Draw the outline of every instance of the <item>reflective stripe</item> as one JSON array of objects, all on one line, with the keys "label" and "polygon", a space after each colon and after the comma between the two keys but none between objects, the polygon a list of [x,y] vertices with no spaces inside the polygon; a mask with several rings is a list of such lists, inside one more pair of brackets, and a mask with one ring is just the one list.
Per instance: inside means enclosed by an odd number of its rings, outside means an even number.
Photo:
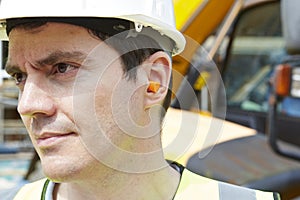
[{"label": "reflective stripe", "polygon": [[274,200],[273,193],[271,192],[264,192],[234,185],[222,182],[221,182],[197,175],[185,169],[183,172],[180,184],[175,197],[174,200],[196,200],[200,199],[219,200]]},{"label": "reflective stripe", "polygon": [[258,200],[280,200],[280,196],[276,193],[267,192],[257,191],[256,192],[256,196]]},{"label": "reflective stripe", "polygon": [[220,200],[242,200],[257,200],[255,190],[253,190],[246,188],[240,187],[233,185],[221,182],[218,183],[219,188],[219,192]]}]

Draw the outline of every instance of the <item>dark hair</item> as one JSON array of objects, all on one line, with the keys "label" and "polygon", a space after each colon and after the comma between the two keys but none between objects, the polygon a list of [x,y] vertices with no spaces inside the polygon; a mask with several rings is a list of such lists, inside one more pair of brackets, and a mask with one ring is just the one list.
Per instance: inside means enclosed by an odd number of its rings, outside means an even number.
[{"label": "dark hair", "polygon": [[[105,42],[116,50],[120,55],[123,65],[123,70],[128,79],[136,80],[136,71],[137,67],[141,64],[151,55],[159,51],[163,51],[167,53],[171,56],[171,52],[167,52],[152,38],[146,35],[138,34],[134,37],[126,37],[130,30],[124,31],[124,28],[118,32],[114,28],[116,25],[128,29],[131,22],[125,20],[115,19],[102,19],[97,18],[29,18],[19,19],[13,19],[7,20],[7,34],[9,34],[12,29],[16,27],[20,27],[26,30],[30,29],[37,28],[44,25],[48,22],[55,22],[68,23],[84,27],[94,36]],[[164,110],[162,113],[162,119],[164,116],[165,112],[170,105],[172,92],[171,90],[172,86],[172,77],[171,79],[167,94],[163,103]],[[113,37],[110,39],[112,35],[117,35],[117,37]],[[96,27],[102,27],[99,31]],[[106,26],[102,26],[104,22]]]},{"label": "dark hair", "polygon": [[[137,67],[141,64],[150,56],[155,53],[159,51],[164,51],[157,42],[153,39],[147,36],[143,35],[138,35],[135,37],[130,37],[123,40],[118,37],[115,37],[111,40],[106,40],[110,37],[102,33],[102,32],[91,30],[92,34],[104,41],[108,41],[108,44],[120,53],[123,64],[123,68],[124,72],[129,79],[136,79],[136,71]],[[171,102],[172,90],[172,76],[168,87],[168,91],[166,96],[162,105],[164,109],[161,114],[162,119],[164,117],[165,113],[169,107]],[[171,58],[171,52],[167,52]],[[128,49],[133,49],[132,51],[128,51]]]}]

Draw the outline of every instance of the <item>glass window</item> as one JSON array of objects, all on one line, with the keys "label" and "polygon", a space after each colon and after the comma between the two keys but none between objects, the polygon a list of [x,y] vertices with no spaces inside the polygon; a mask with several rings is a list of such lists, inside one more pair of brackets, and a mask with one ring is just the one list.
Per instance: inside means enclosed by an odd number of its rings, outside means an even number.
[{"label": "glass window", "polygon": [[229,50],[228,59],[223,74],[224,82],[227,94],[228,107],[238,107],[244,110],[260,111],[267,112],[267,106],[268,84],[269,78],[276,64],[280,63],[285,54],[284,46],[285,46],[282,35],[280,13],[280,2],[270,3],[246,10],[241,16],[235,27],[232,44]]}]

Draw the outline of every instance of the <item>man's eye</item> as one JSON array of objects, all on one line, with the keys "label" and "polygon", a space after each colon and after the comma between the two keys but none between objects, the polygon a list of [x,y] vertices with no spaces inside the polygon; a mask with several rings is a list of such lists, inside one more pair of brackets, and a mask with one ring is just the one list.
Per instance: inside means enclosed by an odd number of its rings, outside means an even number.
[{"label": "man's eye", "polygon": [[75,68],[75,66],[68,64],[64,63],[60,63],[56,65],[56,73],[66,73],[66,72]]},{"label": "man's eye", "polygon": [[15,79],[16,85],[18,85],[25,81],[27,77],[27,75],[23,73],[16,73],[11,76]]}]

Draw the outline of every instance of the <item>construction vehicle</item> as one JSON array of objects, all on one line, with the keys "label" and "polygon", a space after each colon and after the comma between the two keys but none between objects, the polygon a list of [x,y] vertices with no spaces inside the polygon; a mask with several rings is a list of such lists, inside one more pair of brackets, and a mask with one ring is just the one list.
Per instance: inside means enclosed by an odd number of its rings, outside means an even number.
[{"label": "construction vehicle", "polygon": [[[214,41],[207,50],[217,65],[223,79],[226,92],[226,115],[225,119],[254,129],[258,132],[254,135],[238,137],[239,134],[234,131],[237,137],[228,141],[216,143],[211,147],[199,150],[189,157],[186,166],[191,170],[202,175],[219,180],[262,190],[278,191],[283,199],[290,199],[300,196],[299,146],[299,137],[297,133],[299,128],[299,100],[293,98],[274,96],[272,80],[277,65],[283,63],[290,53],[290,45],[292,44],[293,54],[297,53],[298,41],[294,39],[284,37],[283,31],[289,23],[288,31],[295,29],[293,33],[297,35],[297,26],[289,22],[290,18],[282,18],[281,12],[293,14],[295,10],[289,11],[290,8],[297,8],[297,1],[289,0],[283,3],[278,0],[249,0],[247,1],[235,1],[220,27],[205,42],[209,43],[210,39]],[[210,102],[202,98],[196,99],[197,95],[202,95],[204,86],[196,87],[200,76],[204,79],[211,72],[207,69],[210,64],[202,61],[195,65],[191,65],[184,84],[177,94],[177,99],[192,97],[184,101],[174,101],[173,107],[188,110],[193,109],[193,103],[198,100],[199,109],[210,107],[201,105],[208,102],[211,107],[224,103],[224,95],[217,92],[216,96],[209,98]],[[212,116],[219,118],[223,116],[218,113],[211,112]],[[223,87],[223,82],[213,88]],[[198,59],[204,57],[198,54]],[[228,134],[227,131],[221,134]]]}]

